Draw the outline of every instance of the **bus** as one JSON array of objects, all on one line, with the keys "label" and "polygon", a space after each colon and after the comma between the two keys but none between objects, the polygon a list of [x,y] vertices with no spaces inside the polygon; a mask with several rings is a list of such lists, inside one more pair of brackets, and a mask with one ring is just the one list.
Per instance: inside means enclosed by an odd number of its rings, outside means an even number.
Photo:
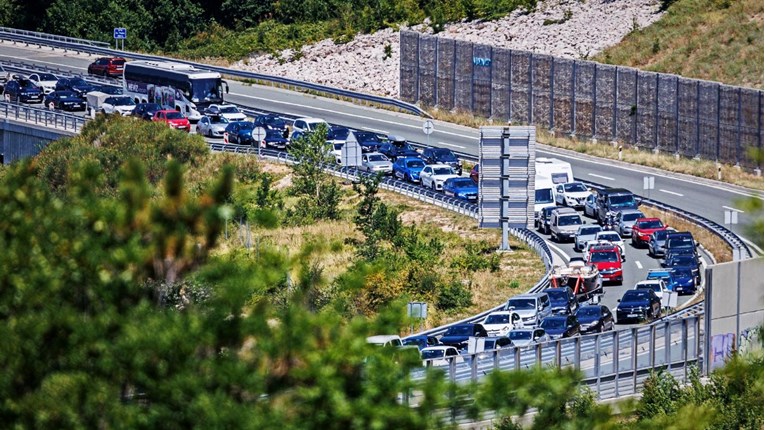
[{"label": "bus", "polygon": [[223,103],[223,88],[228,93],[228,84],[222,78],[220,73],[203,70],[190,65],[174,62],[146,61],[130,61],[125,64],[123,76],[123,93],[132,97],[136,103],[159,103],[163,109],[172,109],[182,112],[190,121],[198,121],[203,115],[199,112],[209,105]]},{"label": "bus", "polygon": [[535,159],[535,214],[538,216],[539,211],[548,206],[555,206],[555,198],[554,191],[556,185],[573,181],[574,178],[571,164],[560,159],[539,157]]}]

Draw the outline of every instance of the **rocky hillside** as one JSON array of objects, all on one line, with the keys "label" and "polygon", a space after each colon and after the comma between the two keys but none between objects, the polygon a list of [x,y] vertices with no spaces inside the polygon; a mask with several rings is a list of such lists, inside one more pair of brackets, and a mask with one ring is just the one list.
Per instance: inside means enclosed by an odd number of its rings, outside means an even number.
[{"label": "rocky hillside", "polygon": [[[447,25],[440,36],[515,49],[519,49],[569,58],[589,58],[620,41],[630,32],[650,25],[661,17],[658,0],[546,0],[539,3],[536,10],[531,13],[516,12],[496,21],[488,22],[466,22]],[[302,48],[299,53],[289,50],[281,52],[279,56],[261,55],[236,63],[232,67],[268,74],[272,74],[359,91],[398,97],[399,79],[399,36],[397,31],[386,29],[370,35],[359,35],[349,43],[338,45],[329,39]],[[427,22],[410,29],[425,32],[433,32]]]}]

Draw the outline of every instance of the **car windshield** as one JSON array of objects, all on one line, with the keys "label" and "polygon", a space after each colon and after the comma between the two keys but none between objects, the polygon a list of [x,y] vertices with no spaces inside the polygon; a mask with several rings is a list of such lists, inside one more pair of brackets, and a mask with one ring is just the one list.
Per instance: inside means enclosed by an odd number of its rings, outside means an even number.
[{"label": "car windshield", "polygon": [[445,334],[445,336],[456,335],[472,335],[472,326],[468,325],[456,325],[458,326],[453,326],[449,328]]},{"label": "car windshield", "polygon": [[161,109],[161,107],[159,104],[155,103],[148,103],[143,106],[143,110],[146,111],[156,111]]},{"label": "car windshield", "polygon": [[508,335],[508,337],[512,340],[530,340],[532,337],[532,332],[530,331],[510,331]]},{"label": "car windshield", "polygon": [[600,309],[595,307],[582,307],[577,311],[576,316],[579,317],[598,317],[600,314]]},{"label": "car windshield", "polygon": [[308,129],[312,131],[315,131],[321,125],[325,125],[326,127],[326,123],[322,122],[314,122],[310,123],[307,123]]},{"label": "car windshield", "polygon": [[266,136],[267,138],[276,139],[282,139],[283,137],[283,133],[281,130],[267,129],[266,132]]},{"label": "car windshield", "polygon": [[355,136],[358,142],[377,142],[377,143],[381,142],[381,139],[375,133],[367,132],[354,132]]},{"label": "car windshield", "polygon": [[594,235],[603,230],[601,228],[596,226],[597,227],[583,227],[580,231],[579,235]]},{"label": "car windshield", "polygon": [[641,301],[648,300],[650,292],[643,290],[629,290],[624,294],[622,298],[622,302],[629,301]]},{"label": "car windshield", "polygon": [[613,241],[618,241],[622,240],[618,233],[612,232],[604,232],[600,234],[596,237],[600,240]]},{"label": "car windshield", "polygon": [[222,96],[220,93],[221,84],[220,83],[220,78],[205,78],[201,79],[195,79],[191,80],[192,96],[192,101],[196,102],[199,101],[218,102],[222,101]]},{"label": "car windshield", "polygon": [[173,112],[168,112],[166,116],[169,119],[182,119],[184,118],[182,114],[181,113],[176,111],[171,111]]},{"label": "car windshield", "polygon": [[333,146],[334,150],[337,151],[341,151],[344,145],[343,143],[334,143]]},{"label": "car windshield", "polygon": [[121,97],[117,98],[114,98],[112,103],[116,106],[134,106],[135,104],[134,100],[132,98],[128,97]]},{"label": "car windshield", "polygon": [[683,255],[679,256],[676,256],[676,257],[672,259],[671,265],[674,266],[693,266],[697,263],[696,262],[694,257],[689,255]]},{"label": "car windshield", "polygon": [[427,344],[427,340],[420,338],[413,338],[409,339],[405,339],[402,341],[403,345],[414,345],[419,347],[424,346]]},{"label": "car windshield", "polygon": [[644,216],[640,213],[627,213],[622,216],[622,220],[625,221],[634,221]]},{"label": "car windshield", "polygon": [[452,169],[447,167],[448,168],[434,168],[433,171],[434,175],[448,175],[453,174],[453,173]]},{"label": "car windshield", "polygon": [[440,349],[436,349],[434,350],[424,350],[421,352],[422,356],[422,359],[427,360],[435,359],[444,358],[445,352],[445,350]]},{"label": "car windshield", "polygon": [[661,292],[661,286],[658,284],[650,283],[652,284],[640,284],[636,286],[636,289],[644,289],[651,290],[657,292]]},{"label": "car windshield", "polygon": [[590,257],[591,262],[616,262],[620,260],[615,252],[610,252],[598,251],[600,252],[595,252],[591,254],[591,259]]},{"label": "car windshield", "polygon": [[662,228],[663,226],[660,220],[650,220],[648,221],[642,221],[637,223],[637,226],[641,229],[647,229]]},{"label": "car windshield", "polygon": [[373,162],[382,162],[387,161],[386,157],[385,156],[381,154],[376,154],[378,155],[372,155],[368,156],[368,161]]},{"label": "car windshield", "polygon": [[552,329],[557,329],[564,328],[565,326],[565,321],[564,319],[552,318],[547,318],[542,321],[541,327],[547,330]]},{"label": "car windshield", "polygon": [[686,236],[682,236],[680,237],[673,237],[668,239],[667,248],[685,247],[693,247],[693,238]]},{"label": "car windshield", "polygon": [[71,86],[90,86],[86,81],[81,78],[73,78],[69,80]]},{"label": "car windshield", "polygon": [[115,65],[123,65],[125,64],[125,60],[123,59],[115,59],[111,62]]},{"label": "car windshield", "polygon": [[535,190],[535,204],[552,203],[553,201],[553,194],[551,188],[541,189]]},{"label": "car windshield", "polygon": [[283,129],[286,128],[286,122],[282,119],[278,117],[276,117],[270,116],[272,117],[267,117],[263,122],[267,125],[271,126],[271,127]]},{"label": "car windshield", "polygon": [[654,233],[656,240],[665,240],[669,232],[666,230],[659,230]]},{"label": "car windshield", "polygon": [[579,183],[567,183],[569,184],[564,184],[564,191],[567,192],[585,192],[588,190],[587,189],[583,184]]},{"label": "car windshield", "polygon": [[212,116],[214,117],[210,117],[210,122],[213,124],[225,124],[229,123],[229,120],[224,117],[218,116]]},{"label": "car windshield", "polygon": [[435,157],[441,160],[448,161],[457,161],[457,157],[453,154],[451,150],[443,148],[433,149],[433,153]]},{"label": "car windshield", "polygon": [[487,324],[505,324],[509,323],[509,315],[507,314],[495,314],[493,315],[489,315],[486,319],[484,323]]},{"label": "car windshield", "polygon": [[526,310],[535,309],[536,304],[534,299],[510,299],[508,303],[508,309],[510,310],[514,309],[521,310]]},{"label": "car windshield", "polygon": [[687,268],[677,268],[672,271],[673,274],[678,277],[691,277],[692,275],[691,270]]},{"label": "car windshield", "polygon": [[254,129],[254,124],[250,122],[244,122],[240,123],[240,129],[243,130],[250,130]]},{"label": "car windshield", "polygon": [[38,73],[39,81],[56,81],[58,78],[52,74],[46,73],[40,73],[39,75]]},{"label": "car windshield", "polygon": [[669,280],[671,275],[667,272],[649,272],[646,278],[647,280],[658,279]]},{"label": "car windshield", "polygon": [[425,166],[424,162],[420,160],[411,160],[406,162],[406,166],[410,168],[421,168]]},{"label": "car windshield", "polygon": [[635,201],[633,195],[629,194],[625,194],[621,195],[613,195],[609,197],[609,202],[610,200],[611,205],[618,207],[627,206],[635,206]]},{"label": "car windshield", "polygon": [[568,296],[566,291],[558,290],[548,290],[544,292],[546,292],[552,301],[553,300],[558,301],[563,300],[567,300]]},{"label": "car windshield", "polygon": [[100,91],[107,94],[115,95],[119,95],[123,94],[122,88],[118,87],[110,86],[103,86],[99,88]]},{"label": "car windshield", "polygon": [[568,216],[560,217],[559,221],[559,225],[562,226],[581,225],[582,223],[581,218],[577,215],[572,215]]},{"label": "car windshield", "polygon": [[350,130],[346,128],[342,127],[344,128],[334,128],[330,130],[329,130],[327,139],[330,140],[347,140]]},{"label": "car windshield", "polygon": [[457,188],[468,187],[474,187],[475,183],[471,179],[467,178],[460,178],[452,181],[453,186]]},{"label": "car windshield", "polygon": [[239,111],[236,107],[232,106],[226,106],[222,107],[218,110],[222,113],[226,113],[237,114],[239,113]]},{"label": "car windshield", "polygon": [[57,92],[59,97],[64,98],[76,97],[76,95],[74,92],[70,91],[61,91]]}]

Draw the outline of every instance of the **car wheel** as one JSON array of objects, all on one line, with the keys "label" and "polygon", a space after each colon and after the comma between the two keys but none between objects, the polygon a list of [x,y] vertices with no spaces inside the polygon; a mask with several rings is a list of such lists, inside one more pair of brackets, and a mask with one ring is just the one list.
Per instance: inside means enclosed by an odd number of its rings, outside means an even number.
[{"label": "car wheel", "polygon": [[433,183],[432,181],[431,186],[432,191],[436,192],[434,191],[436,191],[436,186],[434,181]]},{"label": "car wheel", "polygon": [[212,138],[213,138],[213,134],[212,129],[209,129],[207,133],[207,137]]}]

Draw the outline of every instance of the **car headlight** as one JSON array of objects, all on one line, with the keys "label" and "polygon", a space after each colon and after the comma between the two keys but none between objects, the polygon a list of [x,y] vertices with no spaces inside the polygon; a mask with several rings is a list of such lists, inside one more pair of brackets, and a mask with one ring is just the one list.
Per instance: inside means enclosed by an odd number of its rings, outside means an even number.
[{"label": "car headlight", "polygon": [[522,318],[522,321],[531,321],[536,319],[536,316],[530,316],[532,317],[528,317]]}]

